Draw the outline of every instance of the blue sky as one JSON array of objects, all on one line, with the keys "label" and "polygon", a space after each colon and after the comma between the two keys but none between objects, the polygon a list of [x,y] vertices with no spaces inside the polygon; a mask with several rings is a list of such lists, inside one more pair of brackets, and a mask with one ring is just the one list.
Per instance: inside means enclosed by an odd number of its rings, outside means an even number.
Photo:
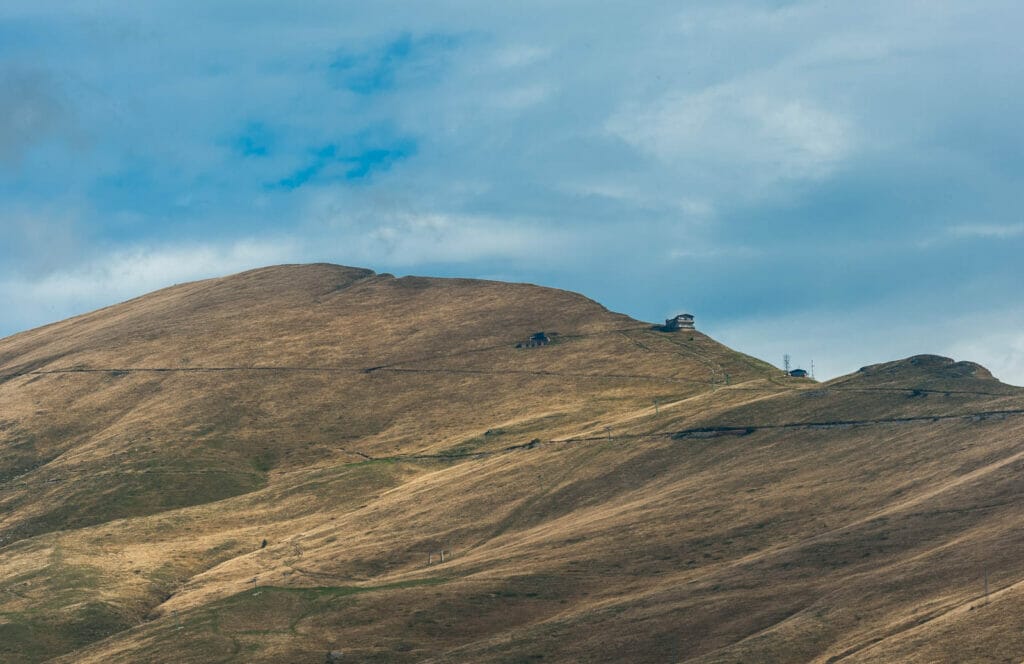
[{"label": "blue sky", "polygon": [[600,2],[573,0],[516,3],[269,1],[52,2],[4,0],[0,19],[0,336],[122,300],[169,284],[283,262],[328,261],[402,274],[496,278],[569,288],[646,321],[689,309],[703,330],[739,349],[780,364],[783,352],[827,378],[876,362],[928,351],[981,362],[1006,381],[1024,385],[1024,222],[1023,43],[1017,34],[1024,8],[1011,1],[803,2]]}]

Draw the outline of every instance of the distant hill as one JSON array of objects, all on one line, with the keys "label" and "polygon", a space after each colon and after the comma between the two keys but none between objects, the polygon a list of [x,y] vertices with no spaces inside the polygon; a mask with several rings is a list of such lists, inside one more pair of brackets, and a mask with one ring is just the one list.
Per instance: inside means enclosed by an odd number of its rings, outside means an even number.
[{"label": "distant hill", "polygon": [[[873,366],[826,383],[794,378],[691,329],[671,332],[608,310],[579,294],[524,284],[406,277],[324,264],[272,267],[165,289],[125,303],[0,340],[0,662],[324,662],[333,650],[337,661],[436,662],[851,662],[1020,661],[1023,655],[1024,390],[999,383],[980,365],[925,355]],[[542,331],[549,344],[524,344]]]}]

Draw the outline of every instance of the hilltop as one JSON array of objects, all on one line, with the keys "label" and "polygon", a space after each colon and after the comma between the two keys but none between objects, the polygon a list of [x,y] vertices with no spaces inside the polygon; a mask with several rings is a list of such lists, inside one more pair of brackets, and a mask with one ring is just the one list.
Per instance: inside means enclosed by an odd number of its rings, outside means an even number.
[{"label": "hilltop", "polygon": [[[174,287],[0,341],[0,661],[133,662],[322,662],[329,651],[345,652],[343,661],[476,662],[549,661],[719,662],[1004,660],[1023,657],[1020,469],[1024,469],[1024,390],[1002,384],[979,365],[926,355],[870,367],[826,383],[792,378],[695,330],[668,332],[611,311],[579,294],[524,284],[386,275],[332,264],[272,267]],[[540,331],[551,343],[517,348]]]}]

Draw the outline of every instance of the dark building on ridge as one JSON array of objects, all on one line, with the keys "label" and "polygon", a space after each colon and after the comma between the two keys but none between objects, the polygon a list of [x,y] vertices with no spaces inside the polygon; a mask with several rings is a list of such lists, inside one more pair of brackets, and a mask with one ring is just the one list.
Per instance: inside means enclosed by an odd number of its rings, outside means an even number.
[{"label": "dark building on ridge", "polygon": [[694,316],[688,313],[684,313],[678,315],[671,319],[667,319],[663,328],[664,331],[691,330],[695,329]]}]

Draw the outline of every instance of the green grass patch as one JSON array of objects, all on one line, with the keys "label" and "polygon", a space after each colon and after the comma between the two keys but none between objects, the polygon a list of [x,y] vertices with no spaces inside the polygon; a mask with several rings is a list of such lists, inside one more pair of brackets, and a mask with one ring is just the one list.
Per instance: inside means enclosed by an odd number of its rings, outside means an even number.
[{"label": "green grass patch", "polygon": [[456,457],[465,456],[473,453],[488,442],[487,439],[481,436],[477,436],[461,442],[454,446],[440,451],[441,456]]},{"label": "green grass patch", "polygon": [[114,606],[101,602],[90,602],[75,608],[74,612],[31,612],[2,614],[8,622],[0,625],[0,661],[12,664],[31,663],[45,661],[108,637],[131,626],[132,622],[126,619]]},{"label": "green grass patch", "polygon": [[278,464],[279,456],[275,450],[263,450],[250,459],[250,463],[253,468],[258,471],[264,473],[269,472]]},{"label": "green grass patch", "polygon": [[[258,592],[281,593],[287,593],[299,596],[308,600],[318,600],[327,598],[340,597],[379,591],[438,585],[450,581],[445,577],[430,577],[374,586],[327,586],[303,587],[265,586],[258,588]],[[239,593],[228,598],[245,600],[247,597],[257,600],[258,596],[253,596],[251,589]]]},{"label": "green grass patch", "polygon": [[[83,471],[78,473],[74,481],[67,483],[67,489],[60,502],[47,512],[21,523],[18,535],[29,537],[54,531],[82,528],[122,518],[144,516],[170,510],[213,502],[258,490],[266,485],[266,475],[257,471],[207,465],[200,461],[185,462],[171,459],[155,459],[146,464],[137,464],[112,471],[104,469],[93,474]],[[35,496],[26,494],[15,507],[35,501]]]},{"label": "green grass patch", "polygon": [[227,638],[244,637],[249,644],[263,636],[273,639],[283,634],[298,634],[297,625],[307,617],[346,610],[357,596],[375,592],[430,586],[446,583],[450,579],[441,577],[430,577],[374,586],[333,586],[299,587],[265,586],[250,588],[180,617],[181,631],[175,629],[176,622],[167,615],[162,620],[164,629],[174,629],[178,639],[186,644],[201,638],[205,635]]}]

